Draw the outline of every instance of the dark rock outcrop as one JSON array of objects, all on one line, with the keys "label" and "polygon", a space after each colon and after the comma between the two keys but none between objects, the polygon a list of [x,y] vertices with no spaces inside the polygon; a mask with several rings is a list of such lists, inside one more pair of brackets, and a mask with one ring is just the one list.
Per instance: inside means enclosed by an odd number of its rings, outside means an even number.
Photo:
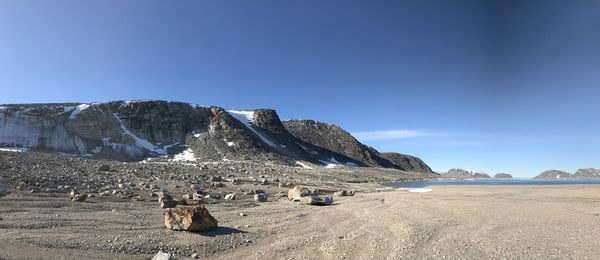
[{"label": "dark rock outcrop", "polygon": [[297,138],[302,141],[302,147],[313,156],[324,162],[338,161],[347,164],[354,165],[393,168],[410,171],[433,173],[431,169],[417,157],[404,155],[397,153],[380,153],[373,148],[361,143],[349,133],[336,125],[309,120],[289,120],[283,122],[286,129]]},{"label": "dark rock outcrop", "polygon": [[404,154],[388,152],[384,152],[379,154],[382,158],[386,159],[395,165],[399,166],[402,169],[404,169],[417,172],[432,173],[432,169],[419,158],[414,156]]},{"label": "dark rock outcrop", "polygon": [[573,175],[569,173],[563,171],[557,170],[547,170],[538,175],[539,176],[534,177],[534,179],[569,179],[573,177]]}]

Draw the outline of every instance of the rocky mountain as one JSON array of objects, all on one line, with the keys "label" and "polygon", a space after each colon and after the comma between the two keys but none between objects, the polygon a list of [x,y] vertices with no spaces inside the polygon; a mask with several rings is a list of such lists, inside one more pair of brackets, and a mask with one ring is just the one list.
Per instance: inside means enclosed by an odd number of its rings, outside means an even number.
[{"label": "rocky mountain", "polygon": [[600,169],[588,168],[584,168],[586,169],[578,169],[574,175],[573,174],[573,178],[580,179],[596,179],[600,178]]},{"label": "rocky mountain", "polygon": [[442,177],[448,178],[461,179],[475,179],[488,178],[492,178],[487,174],[482,172],[469,170],[459,169],[454,168],[452,169],[451,169],[447,172],[443,174],[442,173]]},{"label": "rocky mountain", "polygon": [[573,175],[569,173],[563,171],[557,170],[547,170],[538,175],[539,176],[534,177],[534,179],[569,179],[573,177]]},{"label": "rocky mountain", "polygon": [[176,161],[254,160],[309,167],[304,162],[330,167],[341,165],[386,167],[410,171],[431,172],[428,166],[416,157],[398,154],[386,155],[385,159],[374,149],[360,143],[344,130],[336,126],[322,123],[308,124],[315,121],[296,120],[281,122],[275,110],[268,109],[246,110],[228,110],[215,106],[201,106],[187,103],[151,100],[147,101],[117,101],[101,103],[27,104],[19,105],[0,105],[0,148],[5,149],[16,149],[58,153],[71,156],[124,161],[138,161],[150,158],[166,159]]},{"label": "rocky mountain", "polygon": [[389,161],[403,169],[411,169],[415,171],[420,172],[433,173],[432,169],[419,158],[414,156],[398,153],[388,152],[384,152],[379,154],[379,156]]},{"label": "rocky mountain", "polygon": [[494,178],[505,179],[511,179],[514,177],[510,174],[506,173],[498,173],[494,175]]},{"label": "rocky mountain", "polygon": [[301,146],[311,153],[321,161],[326,162],[328,158],[321,155],[321,151],[330,151],[341,155],[341,157],[329,158],[329,161],[341,161],[346,163],[367,166],[391,168],[421,172],[434,173],[421,159],[413,156],[396,153],[380,153],[373,148],[365,145],[361,143],[349,133],[343,129],[335,125],[311,120],[289,120],[283,122],[286,129],[293,135],[302,142]]}]

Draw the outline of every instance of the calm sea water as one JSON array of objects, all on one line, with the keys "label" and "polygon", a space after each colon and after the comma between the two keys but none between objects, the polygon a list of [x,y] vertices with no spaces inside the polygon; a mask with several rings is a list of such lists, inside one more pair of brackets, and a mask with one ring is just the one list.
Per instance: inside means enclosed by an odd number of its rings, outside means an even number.
[{"label": "calm sea water", "polygon": [[411,182],[394,182],[386,184],[386,186],[397,188],[420,188],[429,186],[444,185],[562,185],[585,184],[600,184],[600,179],[525,179],[476,179],[474,180],[435,180]]}]

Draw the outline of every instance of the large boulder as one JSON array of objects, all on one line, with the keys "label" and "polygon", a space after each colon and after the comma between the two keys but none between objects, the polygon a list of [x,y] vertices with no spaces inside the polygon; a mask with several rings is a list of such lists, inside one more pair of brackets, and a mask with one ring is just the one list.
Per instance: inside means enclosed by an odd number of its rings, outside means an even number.
[{"label": "large boulder", "polygon": [[74,202],[78,202],[85,201],[88,197],[88,195],[86,194],[73,194],[69,196],[68,200]]},{"label": "large boulder", "polygon": [[218,222],[208,211],[204,206],[200,205],[201,206],[192,207],[169,209],[165,214],[165,225],[167,229],[182,231],[199,232],[212,230],[218,227]]},{"label": "large boulder", "polygon": [[314,195],[318,195],[318,191],[316,190],[310,190],[307,188],[299,187],[297,186],[292,189],[288,190],[288,200],[293,201],[299,201],[304,197]]}]

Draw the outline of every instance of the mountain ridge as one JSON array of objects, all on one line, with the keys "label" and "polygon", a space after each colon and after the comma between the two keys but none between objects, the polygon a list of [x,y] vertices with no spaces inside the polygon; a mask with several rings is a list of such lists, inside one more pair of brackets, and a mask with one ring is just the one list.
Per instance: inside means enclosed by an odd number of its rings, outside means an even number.
[{"label": "mountain ridge", "polygon": [[[229,110],[216,106],[208,106],[174,101],[154,100],[131,100],[88,103],[67,102],[63,103],[13,104],[0,105],[0,147],[26,148],[37,151],[62,153],[89,158],[125,161],[138,161],[150,158],[164,157],[182,160],[264,160],[289,165],[299,165],[301,161],[332,167],[343,165],[354,166],[393,168],[407,171],[432,172],[428,166],[417,157],[401,154],[394,154],[398,161],[405,161],[413,163],[395,163],[382,157],[378,151],[361,143],[340,127],[327,123],[327,130],[333,130],[327,143],[303,140],[287,121],[281,121],[276,111],[272,109],[238,110]],[[323,135],[324,131],[308,128],[308,134]],[[353,140],[349,145],[344,140]]]}]

